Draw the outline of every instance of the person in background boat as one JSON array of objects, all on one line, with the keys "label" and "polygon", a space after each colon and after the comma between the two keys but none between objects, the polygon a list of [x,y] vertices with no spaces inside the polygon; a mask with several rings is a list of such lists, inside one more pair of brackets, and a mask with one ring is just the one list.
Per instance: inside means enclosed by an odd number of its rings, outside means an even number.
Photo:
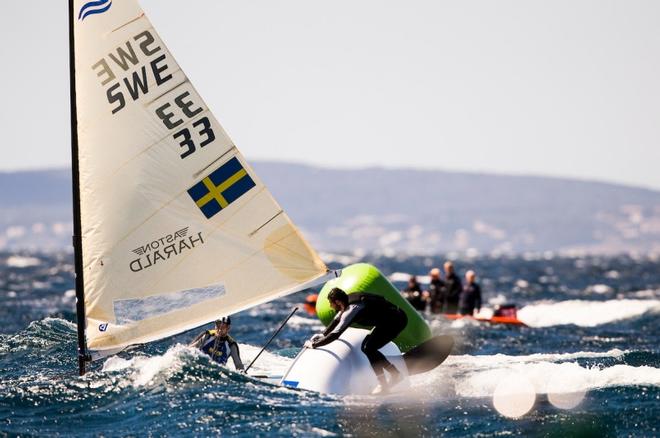
[{"label": "person in background boat", "polygon": [[465,276],[467,283],[464,287],[460,295],[459,306],[459,311],[461,315],[473,315],[475,311],[479,312],[481,307],[481,291],[480,287],[476,282],[476,274],[472,269],[466,272]]},{"label": "person in background boat", "polygon": [[244,371],[244,366],[240,357],[239,347],[237,343],[229,334],[231,326],[231,321],[230,317],[223,317],[215,321],[215,330],[208,330],[200,334],[190,345],[201,350],[208,355],[216,362],[222,365],[226,364],[230,355],[232,359],[235,367],[238,371]]},{"label": "person in background boat", "polygon": [[432,313],[441,313],[443,305],[445,289],[445,283],[442,281],[440,269],[434,268],[429,272],[430,278],[430,282],[429,287],[427,292],[430,305],[430,309]]},{"label": "person in background boat", "polygon": [[460,279],[455,273],[453,264],[450,260],[444,263],[445,277],[445,290],[443,302],[443,313],[450,314],[456,314],[458,311],[459,298],[463,288]]},{"label": "person in background boat", "polygon": [[[367,293],[353,293],[349,295],[340,288],[333,288],[328,295],[330,306],[338,313],[323,333],[315,335],[304,344],[306,348],[318,348],[337,340],[350,325],[356,324],[373,328],[363,341],[361,347],[362,352],[366,355],[373,369],[380,384],[373,393],[381,393],[385,392],[401,380],[400,371],[378,350],[398,336],[408,323],[408,319],[404,311],[380,296]],[[389,383],[385,377],[386,370],[390,377]]]},{"label": "person in background boat", "polygon": [[427,303],[424,296],[420,285],[414,275],[411,275],[407,287],[403,290],[403,295],[410,304],[417,310],[423,312],[425,309]]}]

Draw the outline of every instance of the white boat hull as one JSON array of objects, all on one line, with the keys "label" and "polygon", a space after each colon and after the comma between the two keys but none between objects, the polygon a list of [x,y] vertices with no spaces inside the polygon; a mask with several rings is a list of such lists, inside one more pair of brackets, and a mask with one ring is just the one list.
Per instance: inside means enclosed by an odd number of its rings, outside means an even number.
[{"label": "white boat hull", "polygon": [[[356,395],[371,394],[379,383],[373,370],[366,356],[361,350],[362,341],[370,331],[356,328],[348,328],[339,339],[325,346],[316,349],[304,348],[298,355],[280,381],[281,385],[326,393],[346,395],[352,394]],[[408,369],[401,352],[395,344],[390,342],[380,350],[399,371],[403,378],[396,388],[402,388],[408,386]]]}]

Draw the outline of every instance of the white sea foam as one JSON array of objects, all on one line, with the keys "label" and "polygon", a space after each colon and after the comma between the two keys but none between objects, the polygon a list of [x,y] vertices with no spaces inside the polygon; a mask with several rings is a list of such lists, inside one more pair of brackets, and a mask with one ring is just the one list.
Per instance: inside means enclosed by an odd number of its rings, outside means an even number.
[{"label": "white sea foam", "polygon": [[[294,359],[282,356],[266,351],[264,351],[249,371],[250,374],[283,375]],[[251,363],[261,349],[261,347],[245,344],[240,344],[241,357],[246,367]],[[230,359],[228,362],[232,362]]]},{"label": "white sea foam", "polygon": [[33,330],[39,327],[44,325],[49,328],[57,325],[61,325],[65,326],[70,329],[74,330],[78,329],[77,328],[76,324],[66,320],[60,318],[50,317],[45,317],[44,319],[30,322],[27,329]]},{"label": "white sea foam", "polygon": [[[150,385],[168,377],[180,370],[189,359],[197,355],[203,354],[196,349],[180,344],[170,347],[163,355],[145,356],[137,356],[127,359],[116,356],[112,356],[105,361],[102,368],[102,372],[128,371],[128,380],[133,387],[140,387]],[[283,375],[293,359],[284,357],[265,351],[250,370],[250,374],[269,375]],[[244,344],[239,344],[242,360],[246,367],[258,353],[261,347]],[[235,370],[233,362],[230,358],[226,366],[229,370]]]},{"label": "white sea foam", "polygon": [[130,359],[126,359],[116,356],[111,357],[104,362],[102,372],[113,372],[125,370],[130,370],[129,379],[134,387],[140,387],[154,383],[159,378],[164,378],[179,370],[184,364],[183,356],[195,354],[195,350],[180,344],[178,344],[168,349],[163,355],[145,356],[137,356]]},{"label": "white sea foam", "polygon": [[343,266],[347,266],[354,263],[358,262],[360,259],[360,257],[342,254],[336,254],[330,253],[322,252],[318,254],[322,260],[327,264],[334,262],[336,262]]},{"label": "white sea foam", "polygon": [[488,299],[488,303],[493,306],[497,305],[501,305],[506,304],[508,300],[506,296],[500,293],[495,296]]},{"label": "white sea foam", "polygon": [[319,329],[325,328],[317,317],[308,317],[295,315],[290,318],[288,325],[293,328],[310,327],[315,329]]},{"label": "white sea foam", "polygon": [[586,327],[591,327],[636,317],[650,311],[660,311],[660,300],[621,299],[621,300],[596,301],[574,300],[555,302],[544,302],[528,305],[518,311],[518,318],[530,327],[545,327],[570,324]]},{"label": "white sea foam", "polygon": [[403,283],[408,282],[412,275],[408,273],[400,272],[395,272],[388,276],[390,281],[395,282],[401,282]]},{"label": "white sea foam", "polygon": [[6,260],[6,264],[8,267],[19,268],[24,268],[37,266],[41,264],[41,260],[37,258],[33,257],[29,257],[17,256],[14,255],[7,258]]},{"label": "white sea foam", "polygon": [[575,363],[558,363],[541,362],[529,364],[517,364],[505,367],[466,373],[464,377],[456,380],[455,390],[458,395],[468,397],[479,397],[492,396],[498,384],[504,381],[514,381],[522,376],[532,383],[537,394],[560,393],[570,393],[614,386],[649,385],[660,386],[660,369],[647,366],[635,367],[627,365],[616,365],[605,368],[585,368]]},{"label": "white sea foam", "polygon": [[[547,353],[517,356],[499,354],[493,355],[470,355],[450,356],[444,364],[432,371],[411,378],[414,397],[433,398],[444,395],[474,398],[492,397],[498,392],[506,391],[507,382],[523,380],[531,385],[536,394],[548,394],[548,398],[560,408],[571,408],[578,404],[587,391],[601,388],[639,385],[660,386],[660,368],[645,366],[636,367],[619,363],[611,366],[594,365],[587,367],[579,365],[577,359],[599,358],[620,359],[626,352],[616,349],[604,352]],[[135,387],[149,386],[165,379],[182,368],[190,357],[203,354],[185,345],[174,345],[163,354],[148,357],[140,356],[129,359],[110,357],[103,365],[103,372],[127,371],[129,375],[126,384]],[[282,376],[294,360],[265,351],[250,371],[251,375]],[[241,354],[245,365],[249,364],[259,351],[260,347],[241,344]],[[234,369],[230,359],[227,368]]]},{"label": "white sea foam", "polygon": [[514,382],[519,378],[531,382],[537,394],[575,394],[595,389],[617,386],[645,385],[660,386],[660,368],[645,366],[636,367],[623,364],[617,364],[607,367],[599,366],[583,367],[574,360],[580,358],[620,358],[624,353],[618,349],[603,353],[583,352],[564,354],[538,354],[523,356],[494,355],[490,356],[451,356],[443,365],[429,373],[412,377],[413,388],[427,392],[453,393],[460,397],[492,397],[498,387],[509,381]]},{"label": "white sea foam", "polygon": [[612,349],[605,352],[585,352],[583,351],[571,353],[538,353],[527,355],[514,356],[502,354],[488,355],[462,355],[450,356],[444,364],[451,365],[488,368],[495,366],[503,366],[515,363],[524,364],[542,362],[560,362],[573,361],[577,359],[611,358],[620,359],[627,353],[619,349]]},{"label": "white sea foam", "polygon": [[648,289],[644,290],[642,290],[634,292],[629,295],[636,298],[645,299],[659,299],[660,297],[660,290]]},{"label": "white sea foam", "polygon": [[613,288],[605,284],[594,284],[596,285],[591,285],[587,287],[585,291],[586,293],[601,294],[609,294],[613,292]]}]

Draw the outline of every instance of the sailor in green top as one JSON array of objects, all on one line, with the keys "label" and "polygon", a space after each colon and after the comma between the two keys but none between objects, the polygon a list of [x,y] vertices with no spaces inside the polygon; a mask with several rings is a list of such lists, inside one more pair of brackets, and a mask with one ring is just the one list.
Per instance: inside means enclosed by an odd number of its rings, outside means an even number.
[{"label": "sailor in green top", "polygon": [[226,364],[231,355],[236,369],[240,371],[244,371],[244,366],[241,360],[238,344],[228,333],[230,329],[231,323],[230,317],[223,317],[215,321],[215,330],[208,330],[200,334],[191,344],[191,346],[198,348],[210,356],[212,360],[222,365]]}]

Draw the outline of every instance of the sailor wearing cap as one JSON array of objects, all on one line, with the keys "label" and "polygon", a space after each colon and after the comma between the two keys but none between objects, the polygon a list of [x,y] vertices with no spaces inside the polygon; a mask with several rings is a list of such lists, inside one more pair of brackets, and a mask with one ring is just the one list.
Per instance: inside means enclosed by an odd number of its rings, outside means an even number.
[{"label": "sailor wearing cap", "polygon": [[215,321],[215,330],[207,330],[199,335],[190,345],[194,347],[198,348],[211,357],[211,359],[223,365],[227,363],[229,357],[231,356],[236,369],[240,371],[244,371],[244,366],[241,360],[238,343],[228,334],[231,326],[231,317],[225,316]]}]

